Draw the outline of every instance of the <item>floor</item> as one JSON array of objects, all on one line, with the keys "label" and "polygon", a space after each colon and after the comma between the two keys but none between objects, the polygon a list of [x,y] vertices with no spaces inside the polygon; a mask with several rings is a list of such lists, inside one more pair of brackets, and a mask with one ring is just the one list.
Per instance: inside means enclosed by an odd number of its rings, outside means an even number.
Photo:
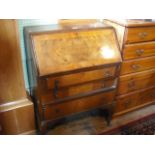
[{"label": "floor", "polygon": [[154,113],[155,113],[155,105],[151,105],[138,110],[137,110],[121,116],[113,119],[109,127],[107,124],[104,118],[100,116],[88,116],[84,118],[80,119],[74,120],[70,122],[59,125],[50,130],[47,134],[50,135],[93,135],[100,134],[102,133],[118,127],[119,126],[124,125],[132,121],[134,121],[151,114]]}]

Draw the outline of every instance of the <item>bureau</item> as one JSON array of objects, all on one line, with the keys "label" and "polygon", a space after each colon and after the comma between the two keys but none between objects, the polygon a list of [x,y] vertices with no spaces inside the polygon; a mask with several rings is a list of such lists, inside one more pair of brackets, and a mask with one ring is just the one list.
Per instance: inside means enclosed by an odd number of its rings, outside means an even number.
[{"label": "bureau", "polygon": [[121,69],[120,74],[118,86],[116,107],[115,110],[115,115],[120,115],[125,113],[145,106],[151,104],[155,103],[155,23],[150,20],[109,20],[108,19],[104,20],[105,25],[106,24],[114,27],[116,31],[119,42],[122,57],[123,61],[121,65]]},{"label": "bureau", "polygon": [[38,127],[41,133],[45,133],[51,124],[54,124],[60,120],[89,110],[96,109],[106,110],[108,124],[111,118],[116,95],[117,81],[120,68],[121,57],[118,46],[114,29],[111,27],[99,23],[94,25],[84,25],[68,27],[66,28],[59,25],[47,26],[38,26],[26,27],[24,31],[25,37],[25,44],[27,48],[28,69],[30,86],[30,93],[34,101]]}]

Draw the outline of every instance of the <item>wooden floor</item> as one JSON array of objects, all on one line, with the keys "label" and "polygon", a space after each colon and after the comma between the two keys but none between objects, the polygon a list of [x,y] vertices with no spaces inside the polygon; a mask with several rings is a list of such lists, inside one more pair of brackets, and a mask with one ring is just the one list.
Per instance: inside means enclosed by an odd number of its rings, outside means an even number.
[{"label": "wooden floor", "polygon": [[104,118],[100,116],[91,116],[91,115],[84,118],[74,120],[57,126],[50,130],[47,134],[50,135],[93,135],[100,134],[102,133],[118,127],[126,124],[139,119],[148,115],[155,113],[155,105],[150,105],[150,106],[134,111],[117,118],[113,119],[110,126],[107,126],[107,124]]}]

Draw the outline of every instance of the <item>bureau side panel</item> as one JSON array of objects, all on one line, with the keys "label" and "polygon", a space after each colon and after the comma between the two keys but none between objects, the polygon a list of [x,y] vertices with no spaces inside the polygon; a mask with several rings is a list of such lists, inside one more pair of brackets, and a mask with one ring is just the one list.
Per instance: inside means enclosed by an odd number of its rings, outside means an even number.
[{"label": "bureau side panel", "polygon": [[123,46],[124,37],[125,33],[125,27],[122,26],[108,20],[104,20],[104,23],[113,27],[114,27],[117,35],[118,43],[119,41],[120,50],[122,50]]}]

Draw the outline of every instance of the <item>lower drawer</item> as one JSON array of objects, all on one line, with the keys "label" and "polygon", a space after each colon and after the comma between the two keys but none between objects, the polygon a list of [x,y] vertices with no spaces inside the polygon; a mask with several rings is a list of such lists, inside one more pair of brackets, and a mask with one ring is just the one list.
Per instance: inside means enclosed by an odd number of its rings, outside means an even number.
[{"label": "lower drawer", "polygon": [[116,94],[121,95],[127,93],[128,93],[138,90],[146,88],[151,87],[154,85],[155,87],[155,69],[151,70],[150,70],[137,73],[127,75],[123,76],[120,77],[119,82],[118,89],[118,93]]},{"label": "lower drawer", "polygon": [[136,91],[138,92],[128,94],[126,95],[122,95],[117,97],[115,112],[116,113],[119,115],[119,114],[127,112],[135,109],[142,106],[152,103],[154,100],[155,102],[155,88],[149,88],[151,89],[147,89],[140,91]]},{"label": "lower drawer", "polygon": [[41,102],[44,104],[57,102],[59,100],[63,100],[67,98],[73,97],[79,95],[77,96],[83,95],[87,93],[91,93],[93,91],[100,90],[105,88],[109,88],[113,86],[114,84],[115,86],[115,80],[113,79],[109,80],[104,80],[94,81],[87,83],[82,84],[68,87],[69,88],[61,88],[56,90],[52,89],[54,90],[50,90],[46,91],[46,89],[43,94],[42,92],[41,98]]},{"label": "lower drawer", "polygon": [[114,99],[115,95],[115,91],[111,91],[111,92],[102,93],[97,95],[87,97],[75,100],[62,103],[53,105],[46,105],[43,114],[43,116],[45,120],[50,120],[59,118],[70,115],[72,114],[81,112],[89,110],[95,108],[99,107],[106,104],[112,103],[112,102]]}]

